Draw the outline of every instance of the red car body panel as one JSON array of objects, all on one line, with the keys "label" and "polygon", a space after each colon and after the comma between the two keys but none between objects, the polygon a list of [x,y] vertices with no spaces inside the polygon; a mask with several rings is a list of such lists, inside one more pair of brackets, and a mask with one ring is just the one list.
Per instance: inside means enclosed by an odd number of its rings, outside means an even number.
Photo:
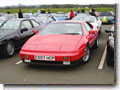
[{"label": "red car body panel", "polygon": [[[98,31],[97,27],[93,27],[93,30],[96,32],[93,34],[89,34],[87,35],[85,34],[83,24],[85,22],[77,22],[79,21],[75,22],[71,21],[70,22],[75,23],[80,23],[82,25],[83,35],[59,35],[61,34],[55,35],[35,35],[32,37],[25,43],[20,52],[20,56],[22,59],[26,59],[35,60],[34,56],[55,56],[55,61],[74,61],[78,60],[83,57],[85,52],[86,45],[88,42],[90,47],[91,47],[95,41],[98,35]],[[71,59],[69,60],[64,60],[63,57],[71,57]],[[29,56],[26,58],[23,56],[25,55]],[[64,22],[68,22],[70,21],[62,21]],[[60,23],[58,22],[53,22],[56,23]]]}]

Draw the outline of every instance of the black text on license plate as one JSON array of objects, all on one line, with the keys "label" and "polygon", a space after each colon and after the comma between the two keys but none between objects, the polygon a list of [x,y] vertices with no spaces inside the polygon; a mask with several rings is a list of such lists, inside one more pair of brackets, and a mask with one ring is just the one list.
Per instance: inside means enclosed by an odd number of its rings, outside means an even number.
[{"label": "black text on license plate", "polygon": [[55,61],[55,57],[53,56],[35,56],[35,60],[40,60],[51,61]]}]

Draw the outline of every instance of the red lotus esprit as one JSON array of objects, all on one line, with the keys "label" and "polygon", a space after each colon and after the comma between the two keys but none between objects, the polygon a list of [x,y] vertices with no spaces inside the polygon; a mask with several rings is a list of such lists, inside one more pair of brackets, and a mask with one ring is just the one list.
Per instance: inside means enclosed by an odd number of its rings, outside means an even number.
[{"label": "red lotus esprit", "polygon": [[32,37],[25,43],[20,52],[20,56],[24,63],[34,64],[51,65],[73,65],[81,62],[82,63],[86,63],[89,61],[90,55],[90,48],[93,46],[97,48],[98,46],[98,31],[97,27],[93,26],[89,23],[88,22],[70,21],[58,21],[51,23],[44,28],[38,33]]}]

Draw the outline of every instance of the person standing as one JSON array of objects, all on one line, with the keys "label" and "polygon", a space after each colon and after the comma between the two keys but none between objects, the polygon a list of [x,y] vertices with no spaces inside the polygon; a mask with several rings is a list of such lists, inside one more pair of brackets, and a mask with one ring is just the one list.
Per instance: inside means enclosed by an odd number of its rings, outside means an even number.
[{"label": "person standing", "polygon": [[81,13],[85,13],[85,10],[84,7],[81,11]]},{"label": "person standing", "polygon": [[81,13],[80,12],[80,7],[77,11],[77,14]]},{"label": "person standing", "polygon": [[9,11],[8,9],[7,14],[10,14],[10,10]]},{"label": "person standing", "polygon": [[42,9],[41,14],[45,14],[46,13],[45,9]]},{"label": "person standing", "polygon": [[23,16],[22,9],[19,9],[18,16],[18,18],[23,18]]},{"label": "person standing", "polygon": [[70,13],[70,21],[75,15],[73,9],[72,9]]},{"label": "person standing", "polygon": [[91,16],[96,16],[95,11],[96,10],[92,8],[89,14],[93,15]]},{"label": "person standing", "polygon": [[51,14],[50,9],[48,9],[48,14]]}]

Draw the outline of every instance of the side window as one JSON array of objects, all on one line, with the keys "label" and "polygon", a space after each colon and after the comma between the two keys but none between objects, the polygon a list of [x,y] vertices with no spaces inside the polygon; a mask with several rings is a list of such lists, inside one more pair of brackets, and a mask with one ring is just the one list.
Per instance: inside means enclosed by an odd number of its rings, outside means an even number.
[{"label": "side window", "polygon": [[34,27],[37,27],[41,25],[37,22],[33,20],[31,20],[32,23]]},{"label": "side window", "polygon": [[86,23],[84,24],[87,30],[90,31],[91,29],[91,27]]},{"label": "side window", "polygon": [[84,23],[84,29],[86,34],[88,34],[89,33]]},{"label": "side window", "polygon": [[32,27],[31,23],[29,22],[31,21],[23,21],[22,24],[21,29],[28,28],[26,29],[31,29]]}]

